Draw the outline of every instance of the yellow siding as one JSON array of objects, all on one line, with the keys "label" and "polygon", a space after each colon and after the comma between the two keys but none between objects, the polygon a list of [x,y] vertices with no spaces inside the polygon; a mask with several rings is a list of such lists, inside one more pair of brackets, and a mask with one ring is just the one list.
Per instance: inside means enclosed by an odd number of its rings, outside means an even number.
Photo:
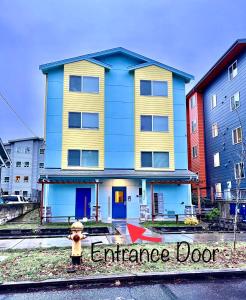
[{"label": "yellow siding", "polygon": [[[87,61],[80,61],[64,65],[64,93],[63,116],[63,128],[62,151],[62,169],[97,169],[104,170],[104,76],[105,72],[103,67],[97,65]],[[68,149],[93,150],[99,150],[99,165],[97,168],[69,167],[67,165],[67,155]],[[68,112],[95,112],[99,113],[99,130],[79,129],[68,129]],[[69,75],[88,76],[95,76],[99,77],[99,94],[73,92],[69,92]]]},{"label": "yellow siding", "polygon": [[[174,137],[173,114],[173,91],[172,74],[171,72],[156,66],[147,67],[135,70],[135,169],[138,170],[143,169],[141,166],[141,151],[156,151],[169,152],[169,159],[170,161],[168,169],[153,169],[156,170],[167,170],[171,171],[175,170],[174,159]],[[140,115],[160,115],[169,117],[169,132],[141,132],[140,123]],[[140,80],[153,80],[168,81],[168,97],[140,96]],[[151,168],[143,168],[146,170],[154,170]]]}]

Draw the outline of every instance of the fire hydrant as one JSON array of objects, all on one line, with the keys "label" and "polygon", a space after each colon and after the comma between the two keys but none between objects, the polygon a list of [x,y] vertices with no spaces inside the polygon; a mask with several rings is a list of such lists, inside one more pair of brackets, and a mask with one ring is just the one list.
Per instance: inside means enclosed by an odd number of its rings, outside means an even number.
[{"label": "fire hydrant", "polygon": [[84,228],[83,224],[79,221],[75,222],[71,225],[71,235],[68,236],[68,239],[72,240],[72,255],[71,253],[72,263],[74,265],[80,265],[81,263],[82,250],[81,247],[81,240],[85,239],[87,235],[83,234],[82,233]]}]

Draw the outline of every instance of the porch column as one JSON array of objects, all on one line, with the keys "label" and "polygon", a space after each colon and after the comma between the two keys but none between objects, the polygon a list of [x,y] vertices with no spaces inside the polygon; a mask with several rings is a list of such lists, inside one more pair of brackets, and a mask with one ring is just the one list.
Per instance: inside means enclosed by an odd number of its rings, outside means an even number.
[{"label": "porch column", "polygon": [[152,182],[151,185],[151,199],[152,213],[152,221],[154,221],[154,186]]},{"label": "porch column", "polygon": [[146,183],[146,179],[142,179],[142,203],[143,205],[147,205],[147,196]]},{"label": "porch column", "polygon": [[43,222],[43,214],[44,198],[44,184],[42,181],[41,192],[40,207],[40,223],[42,226]]},{"label": "porch column", "polygon": [[96,222],[98,222],[98,217],[99,213],[98,209],[99,199],[99,183],[97,179],[96,182]]}]

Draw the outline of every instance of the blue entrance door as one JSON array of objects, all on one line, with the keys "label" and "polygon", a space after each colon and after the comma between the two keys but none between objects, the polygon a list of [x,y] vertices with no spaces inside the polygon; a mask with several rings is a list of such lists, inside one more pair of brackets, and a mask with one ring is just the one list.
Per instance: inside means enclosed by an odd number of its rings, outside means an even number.
[{"label": "blue entrance door", "polygon": [[75,217],[78,219],[85,217],[90,218],[90,214],[91,194],[91,188],[77,188],[76,191],[76,200],[75,213]]},{"label": "blue entrance door", "polygon": [[126,218],[126,187],[112,187],[112,218],[117,219],[117,218],[119,219]]}]

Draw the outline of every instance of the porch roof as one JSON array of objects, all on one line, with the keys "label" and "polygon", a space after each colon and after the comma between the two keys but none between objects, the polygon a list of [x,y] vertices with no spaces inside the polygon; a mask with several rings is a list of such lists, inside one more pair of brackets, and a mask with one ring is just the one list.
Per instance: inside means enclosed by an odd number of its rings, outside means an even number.
[{"label": "porch roof", "polygon": [[131,169],[117,169],[93,170],[72,170],[50,169],[45,169],[40,176],[40,180],[52,180],[73,181],[77,181],[85,179],[100,179],[104,178],[115,179],[144,179],[169,181],[181,181],[196,182],[198,179],[198,175],[188,170],[163,171],[138,171]]}]

